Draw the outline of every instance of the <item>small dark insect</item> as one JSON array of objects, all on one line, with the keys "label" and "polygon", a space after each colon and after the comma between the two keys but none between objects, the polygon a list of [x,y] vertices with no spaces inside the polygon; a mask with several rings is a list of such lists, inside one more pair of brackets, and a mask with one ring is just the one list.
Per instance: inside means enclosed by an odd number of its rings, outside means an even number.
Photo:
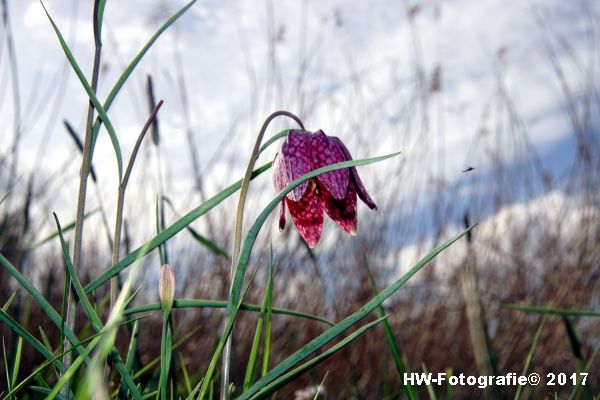
[{"label": "small dark insect", "polygon": [[475,168],[471,166],[468,166],[461,172],[466,173],[474,170]]}]

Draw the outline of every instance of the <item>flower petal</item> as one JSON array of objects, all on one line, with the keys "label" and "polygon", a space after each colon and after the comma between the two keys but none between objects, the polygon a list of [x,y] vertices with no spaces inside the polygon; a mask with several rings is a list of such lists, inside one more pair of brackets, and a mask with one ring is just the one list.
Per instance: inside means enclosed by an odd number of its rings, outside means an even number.
[{"label": "flower petal", "polygon": [[294,223],[300,234],[310,248],[314,248],[320,238],[323,225],[323,203],[321,197],[316,189],[316,182],[311,179],[309,188],[299,202],[295,202],[289,198],[285,198],[286,203],[292,217]]},{"label": "flower petal", "polygon": [[[340,162],[347,161],[345,155],[340,149],[333,137],[329,137],[320,130],[311,136],[311,170],[313,170]],[[349,172],[347,168],[328,172],[317,177],[320,183],[322,183],[335,199],[342,200],[346,197],[349,179]]]},{"label": "flower petal", "polygon": [[344,230],[354,236],[357,231],[357,192],[354,184],[350,183],[348,187],[346,198],[342,200],[337,200],[329,193],[321,188],[325,211],[333,221],[334,221]]},{"label": "flower petal", "polygon": [[275,187],[277,191],[280,191],[288,185],[291,181],[288,175],[283,158],[282,153],[277,153],[273,161],[273,182]]},{"label": "flower petal", "polygon": [[[311,133],[298,130],[289,130],[286,141],[283,145],[282,150],[283,155],[282,160],[285,166],[286,176],[288,180],[286,186],[292,181],[306,174],[311,171],[310,156],[311,156],[310,147],[310,139]],[[290,199],[296,202],[300,201],[307,189],[309,183],[305,182],[298,186],[286,196]]]},{"label": "flower petal", "polygon": [[[374,202],[369,195],[364,186],[358,174],[356,167],[350,167],[350,174],[352,178],[353,182],[356,186],[358,197],[370,208],[376,210],[377,208]],[[340,139],[336,137],[331,137],[339,147],[342,152],[345,156],[347,160],[352,160],[352,156],[346,147]]]},{"label": "flower petal", "polygon": [[279,228],[281,232],[285,227],[286,222],[285,209],[285,202],[283,199],[280,204],[280,209]]}]

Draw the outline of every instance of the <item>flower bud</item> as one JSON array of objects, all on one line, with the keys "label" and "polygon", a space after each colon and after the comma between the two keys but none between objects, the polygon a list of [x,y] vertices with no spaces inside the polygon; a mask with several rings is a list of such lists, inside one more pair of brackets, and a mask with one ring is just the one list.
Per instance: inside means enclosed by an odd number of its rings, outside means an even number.
[{"label": "flower bud", "polygon": [[162,308],[166,312],[170,312],[173,305],[174,300],[175,286],[175,278],[174,273],[172,268],[170,264],[165,264],[160,267],[159,288],[159,295]]}]

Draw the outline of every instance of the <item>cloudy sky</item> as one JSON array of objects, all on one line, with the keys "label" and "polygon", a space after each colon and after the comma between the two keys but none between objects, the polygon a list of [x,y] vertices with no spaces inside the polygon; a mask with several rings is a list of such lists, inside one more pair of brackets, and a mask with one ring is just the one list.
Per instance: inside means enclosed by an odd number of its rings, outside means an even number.
[{"label": "cloudy sky", "polygon": [[[404,198],[423,187],[423,181],[442,180],[461,191],[461,184],[472,178],[461,171],[471,165],[484,183],[493,166],[490,150],[507,144],[516,148],[506,153],[508,166],[522,167],[530,153],[519,150],[525,142],[536,151],[544,168],[560,180],[573,155],[573,136],[566,101],[551,61],[553,57],[561,67],[575,99],[583,98],[598,76],[597,21],[600,3],[592,1],[425,0],[418,2],[382,0],[364,1],[199,1],[149,50],[109,111],[126,159],[148,114],[145,91],[146,76],[151,73],[155,84],[155,96],[166,101],[160,113],[162,157],[167,189],[182,211],[198,203],[193,178],[189,136],[198,152],[197,166],[204,175],[204,189],[209,196],[241,174],[260,124],[272,110],[285,109],[300,115],[309,130],[321,129],[346,141],[356,159],[402,150],[402,161],[392,161],[386,168],[401,168],[410,179],[402,184]],[[6,0],[15,50],[22,135],[19,171],[37,170],[44,179],[60,176],[45,207],[73,216],[73,200],[76,196],[77,152],[62,123],[67,119],[79,132],[83,132],[87,103],[85,93],[69,66],[38,0]],[[162,22],[184,5],[183,1],[138,0],[108,1],[106,6],[99,98],[104,99],[121,72]],[[43,2],[61,30],[83,71],[89,76],[93,58],[92,1],[48,0]],[[2,25],[0,55],[0,153],[7,154],[11,148],[15,118],[13,72],[10,62],[6,25]],[[116,186],[115,160],[107,133],[102,131],[94,159],[106,204],[110,209]],[[155,156],[148,141],[135,174],[137,185],[150,181],[149,197],[156,193]],[[391,186],[369,166],[363,172],[376,191]],[[506,96],[517,115],[508,118],[509,106],[499,107],[501,96]],[[271,131],[294,126],[291,121],[281,121]],[[521,128],[506,126],[517,118]],[[474,184],[464,190],[486,190]],[[268,162],[275,153],[273,149],[263,159]]]}]

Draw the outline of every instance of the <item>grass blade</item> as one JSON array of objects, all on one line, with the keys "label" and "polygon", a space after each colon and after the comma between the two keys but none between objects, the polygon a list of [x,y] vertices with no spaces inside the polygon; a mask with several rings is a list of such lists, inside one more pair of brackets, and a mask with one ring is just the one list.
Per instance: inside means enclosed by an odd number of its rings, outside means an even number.
[{"label": "grass blade", "polygon": [[292,367],[341,334],[347,329],[351,327],[374,310],[401,287],[423,267],[440,253],[474,228],[472,226],[444,243],[438,246],[423,258],[405,274],[382,291],[358,310],[311,341],[279,364],[264,377],[260,380],[246,393],[241,397],[245,399],[249,398],[257,393],[287,371]]},{"label": "grass blade", "polygon": [[580,374],[578,374],[577,384],[574,388],[569,397],[569,400],[571,400],[575,399],[582,385],[582,379],[581,381],[582,376],[581,373],[588,373],[588,372],[593,364],[597,356],[600,352],[600,344],[598,344],[595,348],[592,354]]},{"label": "grass blade", "polygon": [[[28,376],[20,381],[18,385],[13,388],[6,396],[5,399],[17,393],[24,388],[29,381],[35,377],[47,367],[52,364],[58,366],[57,362],[59,362],[62,368],[62,363],[61,361],[64,355],[75,350],[75,347],[71,347],[71,348],[53,357],[46,360],[39,366]],[[95,338],[102,334],[97,334],[93,336],[81,341],[79,347],[91,341]]]},{"label": "grass blade", "polygon": [[261,373],[261,377],[267,374],[270,355],[271,328],[272,316],[272,300],[273,282],[273,278],[275,266],[273,255],[272,246],[271,248],[270,257],[269,274],[269,278],[267,284],[267,312],[265,328],[265,339],[263,349],[263,361]]},{"label": "grass blade", "polygon": [[[230,256],[227,251],[220,247],[215,243],[202,235],[200,233],[190,226],[188,226],[187,229],[194,239],[204,246],[216,255],[224,257],[226,260],[230,260]],[[177,218],[180,218],[172,202],[168,197],[163,195],[163,199],[169,206]]]},{"label": "grass blade", "polygon": [[[412,400],[417,397],[413,388],[409,384],[403,385],[404,375],[407,370],[404,365],[400,351],[388,320],[387,319],[383,321],[383,326],[386,339],[400,379],[401,384],[408,398]],[[373,293],[375,295],[380,292],[376,282],[373,274],[369,266],[367,257],[365,255],[364,259],[367,272]],[[377,308],[380,316],[384,316],[385,312],[383,306],[379,305]]]},{"label": "grass blade", "polygon": [[243,386],[243,390],[245,391],[251,386],[255,368],[258,352],[264,319],[267,302],[267,296],[266,291],[263,297],[263,301],[261,306],[260,313],[257,323],[253,340],[250,354],[246,370]]},{"label": "grass blade", "polygon": [[[54,216],[58,231],[64,258],[69,276],[71,282],[77,294],[82,307],[92,326],[97,333],[101,332],[105,328],[91,303],[89,301],[75,271],[69,255],[68,247],[64,240],[60,223],[56,214],[54,212]],[[111,353],[115,363],[115,366],[121,375],[124,383],[134,398],[141,398],[141,394],[137,389],[130,375],[127,371],[119,354],[113,346]],[[110,314],[113,314],[114,308]]]},{"label": "grass blade", "polygon": [[60,31],[42,2],[41,3],[48,18],[59,40],[61,46],[72,68],[76,74],[85,90],[90,100],[104,124],[108,132],[114,149],[117,162],[119,181],[122,181],[123,171],[123,164],[119,141],[111,121],[108,117],[104,108],[96,96],[92,88],[85,77]]},{"label": "grass blade", "polygon": [[[164,23],[159,28],[142,48],[122,73],[115,84],[110,91],[104,104],[104,110],[108,110],[112,104],[117,95],[141,60],[159,37],[180,17],[196,2],[196,0],[192,0]],[[93,153],[101,122],[105,122],[101,115],[101,118],[96,121],[93,128],[92,153]],[[90,157],[90,164],[93,158]]]},{"label": "grass blade", "polygon": [[[431,382],[428,382],[426,386],[428,394],[430,400],[437,400],[437,397],[434,390],[432,385]],[[428,375],[428,371],[426,367],[425,363],[422,363],[422,368],[424,373]]]},{"label": "grass blade", "polygon": [[[189,299],[176,299],[174,301],[173,308],[227,308],[227,301],[217,300]],[[275,314],[291,316],[317,321],[328,325],[333,326],[333,322],[321,317],[310,314],[287,309],[277,308],[272,308],[272,313]],[[160,303],[152,303],[146,305],[130,308],[124,311],[124,315],[129,315],[143,312],[156,311],[161,310]],[[257,312],[261,312],[261,306],[254,304],[243,303],[240,307],[241,310]]]},{"label": "grass blade", "polygon": [[506,304],[502,307],[509,309],[520,311],[528,313],[543,314],[559,315],[563,316],[582,317],[600,317],[600,311],[581,310],[577,310],[558,308],[545,307],[533,306],[517,304]]},{"label": "grass blade", "polygon": [[[51,390],[45,387],[35,386],[28,387],[31,391],[39,393],[47,396],[50,394]],[[56,395],[55,398],[59,400],[68,400],[68,398],[61,395]]]},{"label": "grass blade", "polygon": [[[24,248],[25,251],[30,251],[35,249],[53,240],[58,237],[58,232],[54,232],[43,239],[31,245]],[[63,226],[63,233],[67,232],[71,230],[75,227],[75,221]],[[84,216],[84,220],[100,210],[97,208],[87,212]]]},{"label": "grass blade", "polygon": [[[42,310],[52,321],[59,329],[62,325],[62,318],[37,289],[33,285],[30,281],[26,278],[0,253],[0,265],[6,269],[9,274],[13,276],[20,286],[20,287],[24,288]],[[75,348],[79,343],[79,341],[72,331],[65,326],[64,334]]]},{"label": "grass blade", "polygon": [[12,294],[5,303],[2,308],[3,311],[7,312],[9,308],[13,302],[16,297],[17,293],[18,295],[18,290],[12,293]]},{"label": "grass blade", "polygon": [[187,389],[188,395],[193,392],[192,391],[191,383],[185,362],[185,361],[181,352],[178,352],[179,362],[181,369],[183,377],[185,387],[186,391]]},{"label": "grass blade", "polygon": [[21,361],[22,351],[23,337],[20,336],[18,339],[16,352],[13,363],[13,369],[11,377],[11,382],[10,387],[15,387],[17,380],[18,375]]},{"label": "grass blade", "polygon": [[[541,321],[536,331],[532,344],[528,353],[524,367],[521,376],[524,376],[529,374],[531,366],[537,345],[541,336],[546,320],[547,316],[543,316]],[[518,400],[521,398],[522,391],[524,386],[520,385],[518,388],[514,398]]]},{"label": "grass blade", "polygon": [[[125,360],[125,367],[128,374],[132,374],[134,364],[136,356],[137,346],[139,335],[139,324],[136,320],[131,331],[131,336]],[[121,384],[121,389],[122,397],[127,398],[128,396],[128,392],[123,382]]]},{"label": "grass blade", "polygon": [[274,380],[259,391],[250,397],[245,394],[241,398],[249,398],[253,399],[264,398],[285,384],[307,371],[345,347],[364,333],[369,329],[375,326],[387,318],[387,316],[385,316],[364,325],[332,347],[318,356],[303,364],[284,375]]},{"label": "grass blade", "polygon": [[169,368],[171,363],[172,345],[172,335],[168,316],[165,312],[163,319],[163,327],[161,348],[161,352],[160,356],[161,360],[159,387],[159,391],[161,400],[167,400],[167,389],[169,378]]},{"label": "grass blade", "polygon": [[[133,380],[137,379],[153,368],[160,363],[160,357],[157,357],[145,365],[138,371],[133,375]],[[195,328],[182,338],[177,341],[172,347],[172,350],[176,350],[195,335],[200,329],[200,327]]]},{"label": "grass blade", "polygon": [[8,391],[10,392],[12,391],[12,387],[11,383],[12,381],[9,373],[8,356],[6,349],[4,338],[3,336],[2,338],[3,358],[5,373],[6,383]]},{"label": "grass blade", "polygon": [[187,229],[193,237],[193,238],[212,252],[216,255],[223,256],[226,260],[230,260],[230,256],[228,252],[217,245],[212,241],[206,238],[199,233],[192,227],[188,226]]}]

